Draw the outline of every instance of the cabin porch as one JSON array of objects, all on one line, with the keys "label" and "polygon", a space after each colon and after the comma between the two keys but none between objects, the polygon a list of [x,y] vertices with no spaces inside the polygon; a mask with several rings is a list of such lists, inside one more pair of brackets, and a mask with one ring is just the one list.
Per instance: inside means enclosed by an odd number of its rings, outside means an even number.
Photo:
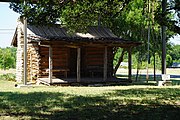
[{"label": "cabin porch", "polygon": [[70,78],[52,78],[51,82],[49,78],[38,78],[37,80],[37,84],[44,84],[49,86],[52,85],[73,85],[71,86],[76,85],[74,86],[79,85],[85,85],[83,86],[96,85],[98,84],[103,85],[113,85],[118,84],[125,85],[131,82],[131,81],[127,79],[115,78],[116,77],[107,78],[107,79],[105,82],[103,78],[98,78],[82,77],[80,81],[78,82],[77,83],[77,78],[74,77]]}]

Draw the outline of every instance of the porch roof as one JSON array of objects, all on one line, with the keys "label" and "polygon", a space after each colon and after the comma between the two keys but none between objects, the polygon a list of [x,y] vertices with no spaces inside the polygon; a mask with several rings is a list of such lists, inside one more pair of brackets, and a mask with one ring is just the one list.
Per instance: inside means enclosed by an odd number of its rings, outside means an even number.
[{"label": "porch roof", "polygon": [[[61,41],[78,43],[80,42],[87,43],[85,42],[97,43],[110,44],[116,44],[118,47],[118,43],[121,47],[122,44],[126,46],[136,46],[141,44],[140,42],[136,42],[123,39],[118,37],[111,32],[111,30],[105,27],[100,26],[96,26],[88,27],[87,32],[88,33],[82,33],[68,34],[67,30],[64,28],[60,27],[60,25],[47,26],[43,26],[27,25],[27,32],[28,40],[33,41]],[[13,47],[14,46],[17,46],[17,29],[16,29],[12,42]],[[22,34],[24,33],[23,30],[22,26],[21,28]]]}]

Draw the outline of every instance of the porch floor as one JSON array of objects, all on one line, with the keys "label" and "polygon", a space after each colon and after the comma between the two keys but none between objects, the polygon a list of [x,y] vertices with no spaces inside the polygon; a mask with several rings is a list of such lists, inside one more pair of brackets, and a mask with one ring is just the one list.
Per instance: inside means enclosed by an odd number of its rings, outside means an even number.
[{"label": "porch floor", "polygon": [[107,78],[106,82],[105,80],[104,82],[103,78],[81,78],[80,83],[79,81],[78,83],[76,78],[54,78],[52,79],[52,83],[50,83],[49,78],[38,78],[37,83],[40,84],[40,83],[45,84],[50,86],[51,85],[73,85],[71,86],[76,85],[83,85],[87,86],[85,85],[101,84],[105,85],[118,84],[122,84],[124,85],[130,83],[128,79],[123,79],[112,77],[114,78]]}]

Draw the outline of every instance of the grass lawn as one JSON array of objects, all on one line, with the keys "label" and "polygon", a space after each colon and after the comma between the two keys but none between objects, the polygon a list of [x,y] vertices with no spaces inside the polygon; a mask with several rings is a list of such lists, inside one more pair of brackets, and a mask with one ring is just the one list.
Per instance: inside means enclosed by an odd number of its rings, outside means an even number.
[{"label": "grass lawn", "polygon": [[143,120],[145,119],[150,120],[176,120],[180,119],[180,86],[174,86],[162,87],[142,85],[121,86],[91,87],[59,87],[54,86],[50,87],[44,86],[41,87],[17,88],[14,87],[15,82],[9,82],[0,80],[0,119],[13,119],[43,119],[47,120],[51,119],[76,120],[110,120],[122,119]]}]

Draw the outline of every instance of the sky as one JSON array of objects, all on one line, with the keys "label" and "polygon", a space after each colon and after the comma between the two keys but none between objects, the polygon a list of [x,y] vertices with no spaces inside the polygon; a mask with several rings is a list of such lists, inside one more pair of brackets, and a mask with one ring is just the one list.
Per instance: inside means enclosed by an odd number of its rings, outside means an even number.
[{"label": "sky", "polygon": [[12,9],[9,8],[9,3],[4,3],[0,2],[0,17],[1,15],[0,20],[0,46],[1,48],[10,47],[13,36],[17,25],[17,20],[20,15],[12,10]]},{"label": "sky", "polygon": [[[12,9],[9,8],[9,3],[4,3],[0,2],[0,17],[1,15],[0,20],[0,48],[10,47],[11,46],[11,42],[17,25],[17,20],[20,15],[12,10]],[[179,44],[180,46],[180,35],[175,36],[174,38],[170,39],[170,42],[176,45],[177,44]]]}]

